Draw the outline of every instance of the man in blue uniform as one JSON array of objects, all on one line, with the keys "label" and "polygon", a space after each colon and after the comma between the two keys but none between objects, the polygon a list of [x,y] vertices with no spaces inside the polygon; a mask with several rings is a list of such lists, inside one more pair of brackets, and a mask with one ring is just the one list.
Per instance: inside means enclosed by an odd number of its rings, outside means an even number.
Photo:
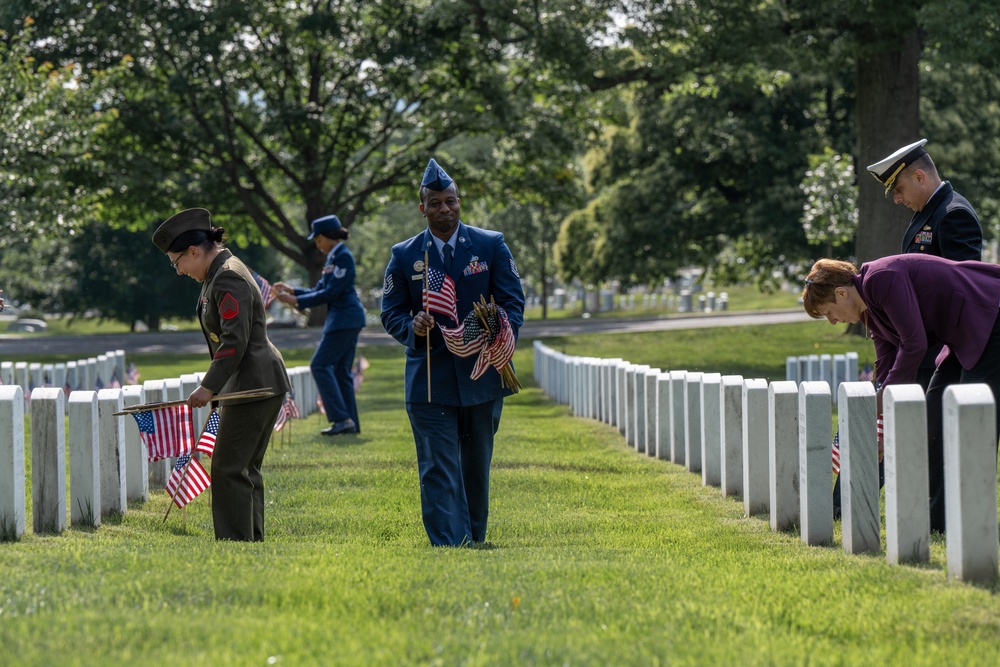
[{"label": "man in blue uniform", "polygon": [[[434,159],[430,159],[419,189],[421,214],[427,219],[427,229],[393,247],[384,280],[381,320],[387,332],[406,347],[405,402],[416,445],[424,526],[433,545],[460,545],[485,541],[489,498],[489,479],[494,437],[499,425],[504,397],[513,393],[493,367],[475,381],[471,378],[477,356],[462,357],[451,353],[438,327],[456,328],[482,297],[505,311],[515,337],[523,319],[524,297],[515,263],[501,233],[469,227],[460,221],[460,202],[456,184]],[[424,309],[426,268],[444,272],[453,283],[457,318]],[[440,288],[446,300],[450,286]]]}]

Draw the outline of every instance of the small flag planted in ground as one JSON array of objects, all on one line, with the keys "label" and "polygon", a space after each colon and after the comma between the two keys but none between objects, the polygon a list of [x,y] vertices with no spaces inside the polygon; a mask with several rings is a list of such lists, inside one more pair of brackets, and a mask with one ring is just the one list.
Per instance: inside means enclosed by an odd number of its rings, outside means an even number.
[{"label": "small flag planted in ground", "polygon": [[192,415],[190,409],[186,404],[166,408],[132,413],[137,423],[141,438],[147,447],[149,459],[153,461],[180,456],[191,451],[194,443]]},{"label": "small flag planted in ground", "polygon": [[212,456],[213,454],[220,422],[219,412],[213,410],[207,421],[206,427],[199,440],[195,448],[199,452]]},{"label": "small flag planted in ground", "polygon": [[301,417],[297,404],[294,398],[294,392],[290,392],[286,398],[283,408],[288,418],[292,419],[296,419]]},{"label": "small flag planted in ground", "polygon": [[840,457],[839,434],[838,430],[834,437],[832,445],[832,467],[834,474],[840,474]]},{"label": "small flag planted in ground", "polygon": [[130,363],[126,370],[125,379],[125,383],[128,385],[137,385],[140,378],[140,373],[135,363]]},{"label": "small flag planted in ground", "polygon": [[166,484],[166,489],[173,499],[178,508],[182,508],[210,486],[211,478],[197,459],[190,458],[190,454],[185,454],[178,458],[173,470]]},{"label": "small flag planted in ground", "polygon": [[274,432],[278,432],[282,430],[289,418],[288,413],[283,404],[282,408],[278,412],[273,428]]},{"label": "small flag planted in ground", "polygon": [[360,388],[363,383],[365,371],[370,367],[370,364],[363,354],[358,356],[352,369],[353,381],[353,387],[355,392],[359,391]]}]

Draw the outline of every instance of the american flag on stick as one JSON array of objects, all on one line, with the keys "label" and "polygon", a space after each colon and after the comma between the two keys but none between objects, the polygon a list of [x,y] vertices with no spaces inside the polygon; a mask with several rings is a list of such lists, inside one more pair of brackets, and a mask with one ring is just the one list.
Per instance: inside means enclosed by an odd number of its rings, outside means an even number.
[{"label": "american flag on stick", "polygon": [[260,290],[264,304],[264,309],[266,310],[275,298],[271,285],[264,277],[254,271],[252,275]]},{"label": "american flag on stick", "polygon": [[191,410],[185,403],[161,409],[136,412],[132,413],[137,423],[141,438],[147,447],[149,459],[155,461],[160,459],[177,457],[192,450],[194,443],[194,429]]},{"label": "american flag on stick", "polygon": [[832,444],[832,467],[833,473],[839,475],[840,471],[840,454],[839,435],[839,431],[836,432]]},{"label": "american flag on stick", "polygon": [[278,412],[273,428],[273,432],[280,432],[284,427],[288,420],[289,416],[284,404]]},{"label": "american flag on stick", "polygon": [[451,318],[456,324],[460,321],[457,314],[456,301],[456,290],[454,281],[442,271],[431,267],[426,268],[427,278],[425,296],[425,311],[438,313]]},{"label": "american flag on stick", "polygon": [[183,508],[190,502],[211,485],[211,478],[200,462],[189,454],[185,454],[178,458],[170,476],[166,483],[166,490],[171,496],[175,505],[179,508]]},{"label": "american flag on stick", "polygon": [[294,392],[290,392],[286,398],[283,408],[287,414],[288,418],[297,419],[301,417],[301,415],[294,397]]},{"label": "american flag on stick", "polygon": [[130,363],[126,370],[125,377],[125,381],[126,385],[137,385],[140,378],[140,373],[135,363]]},{"label": "american flag on stick", "polygon": [[205,429],[195,447],[195,451],[203,453],[211,457],[214,453],[214,449],[217,437],[220,421],[219,413],[213,409],[207,421]]}]

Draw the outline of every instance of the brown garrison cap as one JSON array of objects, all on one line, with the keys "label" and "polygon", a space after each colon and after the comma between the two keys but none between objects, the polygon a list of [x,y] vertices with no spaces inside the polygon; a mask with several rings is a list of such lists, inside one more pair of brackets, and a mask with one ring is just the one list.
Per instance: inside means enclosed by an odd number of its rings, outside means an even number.
[{"label": "brown garrison cap", "polygon": [[179,212],[168,219],[157,228],[153,235],[153,242],[162,252],[166,253],[173,242],[183,233],[195,230],[204,230],[210,232],[212,228],[209,211],[202,208],[193,208]]}]

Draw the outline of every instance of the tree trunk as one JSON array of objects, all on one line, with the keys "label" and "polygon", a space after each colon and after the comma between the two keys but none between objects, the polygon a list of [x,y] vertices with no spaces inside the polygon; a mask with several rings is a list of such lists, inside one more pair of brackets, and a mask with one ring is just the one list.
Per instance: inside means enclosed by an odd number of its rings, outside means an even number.
[{"label": "tree trunk", "polygon": [[906,206],[893,204],[891,192],[888,199],[884,195],[884,187],[867,172],[866,166],[887,156],[899,148],[920,138],[919,89],[919,60],[921,48],[919,33],[914,19],[913,24],[892,35],[883,34],[877,24],[870,25],[871,35],[861,30],[857,36],[861,44],[883,44],[884,48],[865,49],[857,62],[857,168],[859,183],[859,218],[855,252],[857,264],[900,252],[901,238],[913,213]]},{"label": "tree trunk", "polygon": [[[326,259],[315,248],[311,248],[306,252],[309,281],[308,287],[315,285],[320,279],[322,275],[323,265]],[[327,305],[318,305],[310,308],[307,323],[307,327],[323,327],[327,313]]]}]

